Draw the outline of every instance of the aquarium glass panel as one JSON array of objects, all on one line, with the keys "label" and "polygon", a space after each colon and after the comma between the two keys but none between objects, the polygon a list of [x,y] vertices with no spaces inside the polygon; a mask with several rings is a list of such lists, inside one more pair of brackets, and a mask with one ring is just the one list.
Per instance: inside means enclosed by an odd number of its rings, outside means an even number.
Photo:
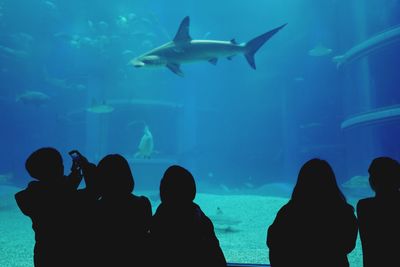
[{"label": "aquarium glass panel", "polygon": [[[18,209],[13,195],[34,180],[25,169],[25,160],[35,150],[42,147],[55,147],[62,153],[66,175],[73,163],[68,151],[76,149],[95,165],[107,154],[120,154],[128,160],[135,180],[134,194],[149,197],[154,214],[160,204],[159,185],[164,172],[170,165],[181,165],[192,173],[196,182],[197,194],[194,200],[211,220],[227,262],[269,264],[269,251],[266,243],[267,231],[278,211],[290,198],[301,166],[310,159],[319,158],[329,161],[336,175],[337,183],[349,202],[355,207],[359,199],[375,195],[368,182],[368,166],[375,157],[388,156],[400,161],[400,95],[399,91],[400,45],[400,2],[395,0],[314,1],[310,0],[199,1],[77,0],[0,0],[0,266],[33,266],[34,232],[29,218]],[[363,266],[360,239],[348,258],[352,267]]]}]

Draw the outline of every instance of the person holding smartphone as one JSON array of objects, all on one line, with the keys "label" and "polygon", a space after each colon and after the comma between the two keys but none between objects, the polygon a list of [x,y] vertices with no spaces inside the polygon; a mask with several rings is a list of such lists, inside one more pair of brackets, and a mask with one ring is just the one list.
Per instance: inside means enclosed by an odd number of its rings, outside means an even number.
[{"label": "person holding smartphone", "polygon": [[73,220],[71,223],[71,231],[70,238],[75,241],[70,248],[70,262],[71,266],[99,266],[102,264],[98,259],[98,246],[99,224],[99,209],[100,189],[99,180],[97,176],[97,166],[89,161],[78,150],[73,150],[68,153],[72,158],[72,171],[84,179],[85,186],[77,190],[72,199],[73,213]]},{"label": "person holding smartphone", "polygon": [[71,233],[74,229],[73,224],[74,216],[73,203],[76,191],[82,178],[80,174],[80,168],[77,161],[73,165],[69,176],[64,176],[64,166],[62,157],[59,151],[51,147],[43,147],[33,152],[27,159],[25,163],[25,167],[28,173],[34,180],[29,183],[26,189],[16,193],[15,198],[18,205],[23,214],[29,217],[32,221],[32,227],[35,233],[34,262],[34,267],[51,266],[73,266],[69,264],[71,246]]}]

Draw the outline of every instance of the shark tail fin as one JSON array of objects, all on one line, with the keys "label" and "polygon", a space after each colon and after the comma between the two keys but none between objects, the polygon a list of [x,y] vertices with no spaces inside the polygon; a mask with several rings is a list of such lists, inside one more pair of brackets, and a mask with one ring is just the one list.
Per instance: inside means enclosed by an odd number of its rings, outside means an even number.
[{"label": "shark tail fin", "polygon": [[288,24],[284,24],[280,26],[253,39],[249,41],[245,44],[245,50],[246,50],[245,54],[244,54],[248,62],[253,69],[256,69],[255,61],[254,56],[255,54],[261,46],[267,42],[270,38],[280,30]]}]

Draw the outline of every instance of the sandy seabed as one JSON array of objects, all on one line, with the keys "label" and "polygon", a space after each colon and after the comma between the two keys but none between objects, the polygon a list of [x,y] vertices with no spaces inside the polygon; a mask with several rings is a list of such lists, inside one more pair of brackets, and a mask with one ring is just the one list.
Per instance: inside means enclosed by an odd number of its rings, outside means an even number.
[{"label": "sandy seabed", "polygon": [[[228,262],[245,263],[269,263],[268,252],[266,245],[266,232],[268,227],[272,222],[279,208],[287,202],[287,198],[252,195],[216,195],[199,193],[196,197],[195,202],[199,204],[204,212],[213,220],[217,235],[226,258]],[[13,195],[21,188],[18,188],[9,186],[0,188],[0,266],[5,267],[18,267],[33,266],[33,256],[34,236],[30,219],[23,215],[16,206]],[[357,246],[349,256],[350,267],[362,267],[362,258],[361,245],[359,240],[357,240]],[[152,200],[153,210],[158,206],[158,199]]]},{"label": "sandy seabed", "polygon": [[[198,194],[196,201],[210,218],[217,218],[214,224],[217,236],[220,240],[220,244],[228,261],[242,263],[269,263],[268,250],[266,243],[266,235],[268,227],[273,221],[280,207],[287,203],[288,198],[275,197],[251,195],[218,195]],[[231,218],[240,218],[240,222],[234,221],[236,223],[232,227],[235,231],[218,231],[219,226],[218,224],[217,206],[225,214]],[[356,247],[348,257],[351,267],[362,267],[362,257],[361,244],[358,237]]]}]

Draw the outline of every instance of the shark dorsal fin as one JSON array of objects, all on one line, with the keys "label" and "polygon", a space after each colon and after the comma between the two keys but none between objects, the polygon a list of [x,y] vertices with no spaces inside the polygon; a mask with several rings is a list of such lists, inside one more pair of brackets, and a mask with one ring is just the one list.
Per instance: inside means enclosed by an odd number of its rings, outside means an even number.
[{"label": "shark dorsal fin", "polygon": [[229,41],[233,44],[237,44],[236,40],[234,39],[236,38],[234,38]]},{"label": "shark dorsal fin", "polygon": [[189,34],[189,28],[190,20],[189,16],[186,16],[182,21],[176,34],[173,40],[175,42],[181,43],[184,42],[190,42],[192,39]]}]

